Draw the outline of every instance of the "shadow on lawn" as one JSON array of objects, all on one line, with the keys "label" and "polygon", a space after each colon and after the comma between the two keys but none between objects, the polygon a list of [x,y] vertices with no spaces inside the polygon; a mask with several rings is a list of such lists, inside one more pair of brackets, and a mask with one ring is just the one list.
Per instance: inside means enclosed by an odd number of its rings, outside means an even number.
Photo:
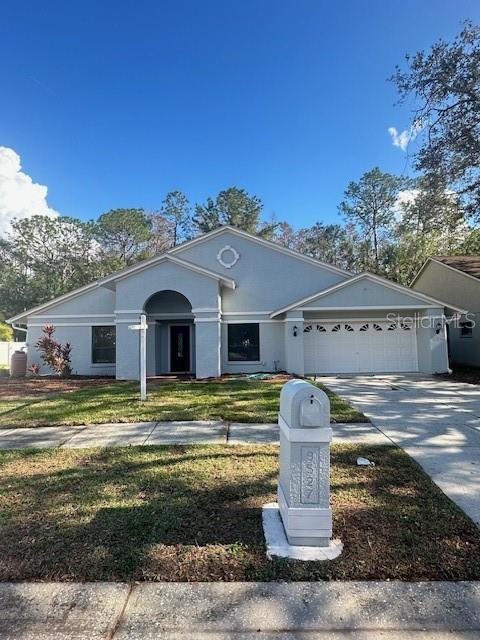
[{"label": "shadow on lawn", "polygon": [[[279,397],[282,383],[237,380],[225,382],[201,382],[173,383],[161,386],[149,386],[148,400],[143,403],[139,402],[137,385],[130,383],[119,383],[91,388],[84,388],[77,391],[48,397],[26,405],[14,406],[8,413],[8,419],[0,413],[4,426],[43,426],[64,424],[68,425],[90,423],[139,421],[144,420],[197,420],[208,419],[250,423],[259,422],[276,422],[279,406]],[[327,390],[331,400],[332,421],[340,422],[365,421],[365,417]]]},{"label": "shadow on lawn", "polygon": [[[294,563],[278,560],[272,563],[266,559],[261,521],[261,506],[275,499],[278,469],[278,451],[271,447],[163,447],[87,450],[5,452],[0,494],[4,496],[0,513],[0,580],[172,580],[371,579],[480,579],[480,534],[474,525],[443,495],[402,451],[391,447],[368,448],[337,446],[333,453],[332,489],[334,514],[334,533],[346,544],[342,557],[331,563]],[[355,466],[356,455],[365,455],[376,460],[376,468],[360,469]],[[9,460],[19,464],[12,473]]]},{"label": "shadow on lawn", "polygon": [[170,420],[219,419],[250,422],[264,421],[275,421],[278,410],[280,384],[274,383],[264,384],[242,381],[220,383],[174,383],[164,386],[149,386],[149,395],[147,401],[143,403],[139,402],[137,385],[130,383],[120,383],[91,389],[87,388],[68,394],[39,400],[31,409],[26,405],[12,408],[11,414],[16,423],[23,422],[40,426],[51,424],[81,424],[87,422],[120,422],[144,420]]}]

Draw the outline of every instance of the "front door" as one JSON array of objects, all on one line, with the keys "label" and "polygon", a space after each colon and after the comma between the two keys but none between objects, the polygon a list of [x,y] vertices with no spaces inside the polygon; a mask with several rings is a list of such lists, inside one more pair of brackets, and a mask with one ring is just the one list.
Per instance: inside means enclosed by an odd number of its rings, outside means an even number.
[{"label": "front door", "polygon": [[186,372],[190,371],[190,325],[172,325],[170,328],[170,368],[171,372]]}]

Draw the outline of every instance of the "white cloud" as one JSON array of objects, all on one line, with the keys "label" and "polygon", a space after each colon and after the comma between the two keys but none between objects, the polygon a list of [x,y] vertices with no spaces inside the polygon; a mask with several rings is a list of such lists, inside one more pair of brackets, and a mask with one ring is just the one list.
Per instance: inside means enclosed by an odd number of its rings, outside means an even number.
[{"label": "white cloud", "polygon": [[20,156],[11,148],[0,146],[0,236],[4,236],[9,232],[11,223],[14,218],[27,218],[34,215],[47,215],[53,217],[60,215],[55,211],[47,205],[47,187],[33,182],[30,176],[21,171],[21,165]]},{"label": "white cloud", "polygon": [[398,222],[401,219],[404,212],[404,205],[412,204],[416,199],[420,193],[418,189],[406,189],[399,192],[397,196],[396,201],[393,207],[394,214]]},{"label": "white cloud", "polygon": [[392,144],[397,147],[404,151],[407,149],[409,142],[415,140],[415,139],[423,128],[423,125],[420,123],[416,123],[409,128],[399,133],[395,127],[389,127],[388,131],[392,139]]},{"label": "white cloud", "polygon": [[397,198],[397,205],[410,204],[414,202],[420,193],[419,189],[406,189],[399,192]]}]

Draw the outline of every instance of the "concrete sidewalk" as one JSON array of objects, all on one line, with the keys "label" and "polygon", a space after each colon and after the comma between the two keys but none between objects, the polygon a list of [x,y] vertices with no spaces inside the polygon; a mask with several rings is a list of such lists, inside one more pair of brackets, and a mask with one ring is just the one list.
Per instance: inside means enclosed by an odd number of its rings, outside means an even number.
[{"label": "concrete sidewalk", "polygon": [[[0,449],[37,448],[53,448],[57,447],[78,448],[137,445],[188,444],[279,444],[279,429],[277,424],[226,423],[219,421],[191,421],[189,422],[149,422],[87,425],[72,427],[47,427],[0,429]],[[386,436],[370,423],[346,424],[332,424],[335,441],[370,445],[391,443]]]},{"label": "concrete sidewalk", "polygon": [[217,640],[236,639],[277,640],[342,638],[374,640],[480,638],[480,582],[447,582],[415,583],[389,582],[321,582],[310,583],[143,583],[130,585],[123,583],[0,583],[0,640],[7,640],[107,640]]}]

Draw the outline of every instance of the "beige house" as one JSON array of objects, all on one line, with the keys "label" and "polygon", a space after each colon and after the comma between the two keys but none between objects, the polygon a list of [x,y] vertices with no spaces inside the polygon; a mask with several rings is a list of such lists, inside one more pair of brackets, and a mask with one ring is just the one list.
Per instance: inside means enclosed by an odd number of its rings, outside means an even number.
[{"label": "beige house", "polygon": [[452,363],[480,366],[480,256],[437,256],[428,258],[413,281],[411,286],[415,291],[432,296],[440,297],[449,303],[466,311],[447,326],[449,353],[449,358]]}]

